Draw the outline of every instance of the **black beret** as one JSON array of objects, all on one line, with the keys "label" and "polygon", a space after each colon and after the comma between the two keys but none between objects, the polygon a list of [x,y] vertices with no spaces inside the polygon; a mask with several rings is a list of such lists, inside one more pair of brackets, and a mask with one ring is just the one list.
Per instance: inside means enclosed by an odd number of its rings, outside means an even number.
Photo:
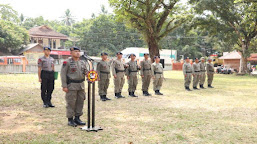
[{"label": "black beret", "polygon": [[144,53],[144,55],[149,55],[149,53]]},{"label": "black beret", "polygon": [[154,59],[159,58],[161,57],[159,56],[155,56]]},{"label": "black beret", "polygon": [[184,58],[187,59],[191,59],[188,57]]},{"label": "black beret", "polygon": [[106,55],[108,56],[108,53],[104,52],[103,53],[102,51],[101,56]]},{"label": "black beret", "polygon": [[132,55],[135,56],[137,56],[133,53],[129,55],[132,56]]},{"label": "black beret", "polygon": [[122,52],[117,52],[116,55],[123,55]]},{"label": "black beret", "polygon": [[51,52],[51,48],[49,47],[44,47],[44,50],[50,50]]},{"label": "black beret", "polygon": [[195,58],[195,60],[200,60],[197,58]]},{"label": "black beret", "polygon": [[80,52],[80,48],[76,47],[72,47],[71,46],[70,51],[79,50]]}]

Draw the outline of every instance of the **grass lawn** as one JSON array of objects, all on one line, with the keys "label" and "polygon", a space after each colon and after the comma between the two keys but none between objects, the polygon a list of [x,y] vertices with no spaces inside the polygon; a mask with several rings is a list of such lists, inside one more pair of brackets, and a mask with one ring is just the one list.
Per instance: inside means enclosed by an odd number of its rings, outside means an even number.
[{"label": "grass lawn", "polygon": [[[165,73],[166,80],[161,91],[166,95],[160,96],[143,97],[141,91],[141,80],[139,81],[137,94],[140,98],[131,98],[127,96],[127,83],[125,83],[123,93],[126,97],[125,99],[114,99],[113,86],[113,81],[110,86],[108,96],[114,100],[107,102],[101,102],[97,94],[96,109],[96,124],[103,127],[104,131],[92,132],[81,131],[78,127],[74,128],[67,126],[64,92],[62,92],[59,78],[56,83],[52,101],[56,108],[42,108],[42,102],[40,96],[40,85],[37,81],[37,74],[16,74],[0,75],[0,143],[82,143],[89,144],[94,143],[101,144],[105,143],[124,144],[132,143],[136,144],[177,143],[243,143],[248,144],[253,143],[257,143],[257,77],[226,75],[215,75],[213,86],[216,88],[189,92],[184,90],[182,72],[174,71]],[[84,113],[81,119],[86,120],[86,112],[87,104],[85,100]],[[150,93],[154,94],[151,87]]]}]

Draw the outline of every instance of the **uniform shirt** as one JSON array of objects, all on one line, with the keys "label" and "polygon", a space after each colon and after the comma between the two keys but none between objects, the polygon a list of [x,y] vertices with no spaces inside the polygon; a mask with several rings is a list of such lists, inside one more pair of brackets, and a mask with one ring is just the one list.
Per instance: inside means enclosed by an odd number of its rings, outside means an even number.
[{"label": "uniform shirt", "polygon": [[50,57],[47,58],[44,56],[38,59],[38,68],[39,66],[42,70],[47,71],[53,71],[54,62],[54,58]]},{"label": "uniform shirt", "polygon": [[200,70],[201,72],[205,72],[206,70],[206,64],[201,62],[200,63]]},{"label": "uniform shirt", "polygon": [[200,71],[200,64],[198,63],[193,63],[193,73],[201,72]]},{"label": "uniform shirt", "polygon": [[126,75],[129,76],[136,76],[139,68],[138,69],[137,61],[131,61],[131,60],[127,63],[128,67],[126,70]]},{"label": "uniform shirt", "polygon": [[154,62],[151,66],[151,68],[152,76],[161,77],[163,77],[163,67],[161,63],[156,63]]},{"label": "uniform shirt", "polygon": [[193,71],[192,65],[189,63],[184,63],[183,66],[183,72],[185,76],[187,73],[192,73]]},{"label": "uniform shirt", "polygon": [[97,67],[97,72],[100,77],[100,79],[105,78],[110,78],[110,63],[107,61],[100,60],[102,61],[98,62]]},{"label": "uniform shirt", "polygon": [[149,60],[147,60],[143,59],[145,60],[141,61],[140,65],[141,67],[140,74],[143,75],[151,75],[151,61]]},{"label": "uniform shirt", "polygon": [[[115,75],[119,75],[124,76],[125,69],[125,65],[123,61],[121,60],[116,59],[116,60],[113,61],[112,66],[112,74]],[[116,70],[119,71],[124,71],[122,72],[116,72]]]},{"label": "uniform shirt", "polygon": [[207,74],[214,74],[214,65],[211,63],[207,63],[206,68]]},{"label": "uniform shirt", "polygon": [[63,65],[61,71],[62,87],[68,88],[70,90],[83,90],[84,88],[84,82],[78,83],[73,83],[67,84],[68,80],[67,78],[69,78],[71,80],[84,80],[85,78],[86,73],[87,75],[88,70],[85,62],[81,60],[77,61],[75,61],[71,58],[67,59],[69,60],[63,62]]}]

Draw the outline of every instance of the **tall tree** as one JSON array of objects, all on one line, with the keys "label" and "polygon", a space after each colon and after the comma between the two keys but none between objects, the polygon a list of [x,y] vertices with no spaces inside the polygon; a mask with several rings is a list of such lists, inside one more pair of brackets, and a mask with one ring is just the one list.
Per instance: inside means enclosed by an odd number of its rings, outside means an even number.
[{"label": "tall tree", "polygon": [[17,10],[16,12],[10,5],[0,4],[0,20],[11,21],[16,23],[20,22],[19,21]]},{"label": "tall tree", "polygon": [[64,20],[62,20],[65,25],[70,26],[75,22],[74,17],[72,15],[70,10],[68,8],[65,12],[65,15],[61,18]]},{"label": "tall tree", "polygon": [[235,39],[235,43],[239,46],[235,47],[235,48],[242,53],[242,58],[241,62],[240,73],[245,73],[248,71],[247,66],[247,59],[253,50],[250,46],[257,34],[257,4],[255,0],[190,0],[190,3],[194,4],[194,8],[198,14],[197,22],[201,27],[209,30],[212,35],[216,35],[219,33],[224,33],[224,38],[229,39]]},{"label": "tall tree", "polygon": [[183,15],[179,12],[184,12],[180,8],[178,4],[179,0],[109,0],[110,5],[114,8],[114,12],[124,20],[129,23],[129,25],[135,28],[142,34],[143,38],[148,45],[150,55],[153,61],[153,56],[159,56],[159,48],[160,50],[159,43],[161,39],[162,39],[175,29],[181,25],[186,20],[187,14]]}]

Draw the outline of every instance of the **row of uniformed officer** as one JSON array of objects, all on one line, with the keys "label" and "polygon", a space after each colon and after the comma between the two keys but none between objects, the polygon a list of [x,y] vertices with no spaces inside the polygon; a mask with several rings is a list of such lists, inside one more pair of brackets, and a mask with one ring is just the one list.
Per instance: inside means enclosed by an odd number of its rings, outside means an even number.
[{"label": "row of uniformed officer", "polygon": [[184,82],[185,88],[186,90],[191,91],[189,87],[191,82],[192,77],[193,75],[193,89],[198,90],[197,86],[199,83],[200,88],[204,89],[204,85],[203,87],[206,77],[206,73],[207,71],[208,83],[208,87],[213,89],[212,84],[214,72],[214,66],[212,63],[212,59],[210,59],[209,57],[207,65],[205,62],[205,60],[202,56],[200,64],[198,58],[196,58],[194,63],[193,64],[193,65],[190,64],[190,60],[189,57],[187,57],[183,66],[183,70],[184,78],[185,84]]}]

